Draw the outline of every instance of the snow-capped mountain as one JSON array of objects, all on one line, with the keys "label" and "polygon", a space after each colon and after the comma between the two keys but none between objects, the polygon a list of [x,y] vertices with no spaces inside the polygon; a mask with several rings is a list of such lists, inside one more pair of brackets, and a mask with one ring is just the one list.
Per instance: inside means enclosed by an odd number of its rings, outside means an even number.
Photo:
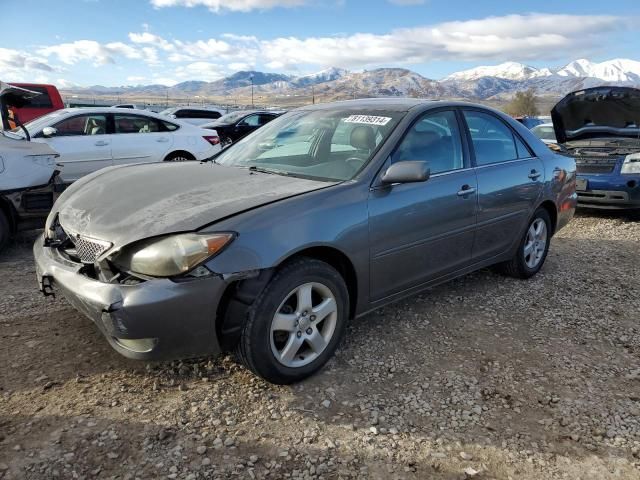
[{"label": "snow-capped mountain", "polygon": [[296,77],[291,80],[291,83],[297,86],[303,86],[314,85],[339,79],[350,73],[345,69],[335,67],[331,67],[322,71],[307,75]]},{"label": "snow-capped mountain", "polygon": [[501,64],[493,66],[482,66],[454,73],[442,79],[443,82],[452,81],[463,81],[476,80],[485,77],[491,77],[512,80],[526,80],[532,78],[549,76],[553,74],[549,68],[538,69],[524,64],[513,62],[506,62]]},{"label": "snow-capped mountain", "polygon": [[493,66],[482,66],[454,73],[439,81],[433,80],[405,68],[381,68],[359,72],[351,72],[338,68],[330,68],[310,75],[294,76],[275,73],[253,72],[239,72],[214,82],[205,82],[193,80],[181,83],[169,88],[159,85],[111,88],[98,86],[94,87],[66,89],[66,93],[130,97],[147,95],[151,97],[168,95],[174,98],[197,95],[207,97],[249,96],[252,89],[266,98],[273,96],[303,97],[311,95],[313,85],[315,95],[320,95],[323,101],[366,96],[402,96],[483,100],[507,100],[517,92],[534,88],[539,96],[559,97],[576,90],[602,85],[620,85],[640,87],[640,61],[625,59],[615,59],[599,63],[580,58],[558,69],[535,67],[515,62],[507,62]]},{"label": "snow-capped mountain", "polygon": [[597,78],[604,81],[611,82],[636,82],[640,81],[640,62],[627,59],[615,59],[598,63],[594,63],[584,59],[579,59],[570,63],[556,72],[557,75],[564,77],[586,77]]}]

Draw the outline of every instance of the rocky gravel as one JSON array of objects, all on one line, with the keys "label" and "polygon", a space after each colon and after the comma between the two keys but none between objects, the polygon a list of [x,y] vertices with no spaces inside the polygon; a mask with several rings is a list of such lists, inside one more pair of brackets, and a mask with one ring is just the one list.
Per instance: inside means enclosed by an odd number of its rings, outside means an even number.
[{"label": "rocky gravel", "polygon": [[345,478],[402,479],[640,479],[640,222],[623,216],[583,213],[554,238],[545,269],[531,281],[504,278],[488,270],[477,272],[351,322],[345,339],[335,358],[315,377],[291,387],[272,386],[254,377],[228,357],[148,364],[127,360],[114,353],[91,324],[60,299],[43,298],[36,292],[34,267],[30,255],[31,236],[25,235],[0,256],[0,479],[235,479],[324,479]]}]

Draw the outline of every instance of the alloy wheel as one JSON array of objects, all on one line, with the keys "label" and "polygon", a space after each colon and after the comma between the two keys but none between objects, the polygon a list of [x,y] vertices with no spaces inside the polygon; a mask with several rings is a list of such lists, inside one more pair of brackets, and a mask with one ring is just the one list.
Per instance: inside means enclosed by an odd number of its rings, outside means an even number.
[{"label": "alloy wheel", "polygon": [[270,334],[271,350],[278,362],[289,368],[297,368],[309,364],[319,357],[329,344],[336,329],[338,312],[337,303],[334,295],[328,287],[318,282],[313,282],[300,285],[289,293],[280,305],[271,321]]},{"label": "alloy wheel", "polygon": [[529,227],[524,247],[524,259],[528,268],[533,269],[537,267],[543,258],[548,239],[546,222],[540,218],[536,218]]}]

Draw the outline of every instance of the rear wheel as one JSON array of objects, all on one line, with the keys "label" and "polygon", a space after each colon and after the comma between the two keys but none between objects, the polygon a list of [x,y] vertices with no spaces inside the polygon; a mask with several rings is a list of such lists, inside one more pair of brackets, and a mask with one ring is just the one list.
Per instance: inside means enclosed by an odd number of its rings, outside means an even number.
[{"label": "rear wheel", "polygon": [[2,251],[4,247],[8,244],[11,234],[10,225],[7,217],[3,210],[0,209],[0,251]]},{"label": "rear wheel", "polygon": [[171,162],[178,162],[191,161],[196,160],[194,156],[187,152],[174,152],[167,155],[167,156],[164,160],[164,161]]},{"label": "rear wheel", "polygon": [[544,209],[540,207],[534,214],[513,258],[506,262],[498,265],[498,270],[507,275],[517,278],[526,279],[531,277],[537,273],[542,267],[546,259],[549,247],[551,235],[551,222],[548,212]]},{"label": "rear wheel", "polygon": [[319,370],[333,355],[343,334],[349,309],[347,288],[341,275],[328,264],[315,259],[303,258],[286,265],[275,275],[249,309],[246,321],[242,329],[237,349],[239,358],[251,371],[272,383],[287,384],[302,380]]}]

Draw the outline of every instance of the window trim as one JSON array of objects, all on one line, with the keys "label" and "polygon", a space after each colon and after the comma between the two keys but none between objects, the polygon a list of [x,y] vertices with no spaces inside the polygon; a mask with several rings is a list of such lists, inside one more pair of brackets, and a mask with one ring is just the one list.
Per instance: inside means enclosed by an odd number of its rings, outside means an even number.
[{"label": "window trim", "polygon": [[[473,169],[497,165],[536,158],[533,151],[524,139],[506,122],[500,116],[489,110],[466,106],[457,108],[459,109],[461,119],[464,123],[465,130],[469,145],[470,156]],[[476,161],[475,149],[469,126],[466,120],[464,113],[466,111],[477,112],[485,114],[496,119],[501,123],[511,132],[515,150],[517,155],[519,154],[515,139],[518,138],[528,151],[529,155],[528,157],[517,158],[508,160],[498,161],[480,165]]]}]

